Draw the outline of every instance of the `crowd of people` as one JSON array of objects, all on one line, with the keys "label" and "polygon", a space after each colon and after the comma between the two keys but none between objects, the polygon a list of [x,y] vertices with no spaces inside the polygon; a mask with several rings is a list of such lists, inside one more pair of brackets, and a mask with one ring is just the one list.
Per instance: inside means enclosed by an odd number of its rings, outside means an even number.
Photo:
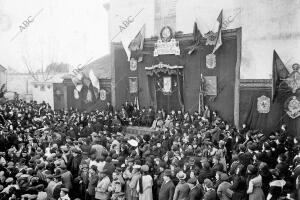
[{"label": "crowd of people", "polygon": [[[212,112],[206,107],[204,113],[191,113],[179,111],[167,113],[162,110],[156,112],[151,108],[144,108],[140,110],[127,102],[120,111],[114,111],[113,107],[108,103],[105,109],[87,113],[71,109],[67,111],[54,111],[47,103],[38,104],[34,102],[27,103],[20,100],[16,100],[0,104],[0,200],[12,199],[63,200],[75,199],[88,200],[124,200],[259,200],[300,199],[300,147],[298,138],[290,136],[284,125],[280,129],[267,134],[257,130],[250,130],[244,124],[240,130],[222,120],[216,112]],[[147,126],[153,128],[153,133],[142,135],[126,135],[126,125]]]}]

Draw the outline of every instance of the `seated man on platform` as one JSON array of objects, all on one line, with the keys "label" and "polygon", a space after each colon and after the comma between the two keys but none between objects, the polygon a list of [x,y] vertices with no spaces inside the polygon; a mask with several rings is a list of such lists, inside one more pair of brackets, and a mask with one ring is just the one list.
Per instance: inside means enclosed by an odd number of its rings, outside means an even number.
[{"label": "seated man on platform", "polygon": [[145,107],[143,107],[140,113],[140,118],[139,123],[140,121],[139,126],[146,126],[147,124],[147,112]]},{"label": "seated man on platform", "polygon": [[123,106],[119,115],[122,125],[128,125],[129,124],[129,120],[128,115],[124,107]]},{"label": "seated man on platform", "polygon": [[147,112],[146,117],[146,124],[149,128],[151,126],[155,118],[155,113],[152,108],[151,106],[150,106]]},{"label": "seated man on platform", "polygon": [[135,105],[134,108],[132,112],[132,116],[131,116],[129,124],[133,126],[138,126],[139,124],[140,116],[140,112]]}]

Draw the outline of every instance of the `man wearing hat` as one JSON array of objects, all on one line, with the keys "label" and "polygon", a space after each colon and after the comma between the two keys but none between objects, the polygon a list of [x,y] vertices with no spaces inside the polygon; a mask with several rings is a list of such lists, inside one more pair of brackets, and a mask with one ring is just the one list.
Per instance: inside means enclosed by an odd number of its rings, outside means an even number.
[{"label": "man wearing hat", "polygon": [[189,198],[189,194],[190,190],[189,185],[186,183],[185,178],[186,180],[186,175],[183,171],[179,171],[176,175],[176,176],[179,180],[179,182],[176,187],[175,190],[173,200],[187,200]]},{"label": "man wearing hat", "polygon": [[99,180],[96,188],[95,189],[95,199],[104,200],[108,200],[110,196],[109,197],[109,193],[108,188],[111,183],[110,180],[109,175],[108,177],[109,171],[106,169],[99,173],[99,176],[100,180]]},{"label": "man wearing hat", "polygon": [[90,175],[89,180],[88,187],[86,191],[86,199],[91,200],[89,199],[94,199],[95,195],[95,189],[97,186],[99,178],[97,174],[98,172],[97,167],[96,165],[92,165],[90,168]]},{"label": "man wearing hat", "polygon": [[82,158],[81,152],[79,149],[75,148],[74,148],[70,151],[72,152],[72,156],[71,156],[67,165],[68,170],[72,173],[73,177],[77,177],[79,172],[79,168]]},{"label": "man wearing hat", "polygon": [[70,200],[69,195],[68,197],[69,189],[65,188],[61,188],[60,194],[60,198],[57,200]]},{"label": "man wearing hat", "polygon": [[138,200],[139,196],[136,189],[139,178],[140,180],[141,172],[140,174],[141,165],[135,164],[134,166],[133,164],[132,176],[131,180],[128,182],[128,186],[127,184],[129,191],[128,189],[129,195],[127,197],[128,200]]},{"label": "man wearing hat", "polygon": [[195,177],[191,178],[190,178],[187,183],[190,185],[189,200],[197,200],[202,199],[203,195],[203,193],[201,189],[197,186],[197,178]]},{"label": "man wearing hat", "polygon": [[216,174],[216,178],[218,181],[219,179],[221,183],[219,185],[216,189],[217,189],[217,194],[220,200],[230,200],[232,196],[231,190],[227,190],[230,189],[232,185],[228,182],[229,177],[228,176],[226,173],[218,172]]},{"label": "man wearing hat", "polygon": [[175,187],[173,181],[171,179],[172,174],[171,170],[168,169],[164,171],[163,182],[159,191],[159,196],[158,200],[173,200],[174,190],[175,192]]},{"label": "man wearing hat", "polygon": [[153,195],[152,191],[153,181],[152,177],[150,176],[148,172],[149,172],[149,166],[147,165],[142,165],[141,167],[142,175],[138,182],[137,187],[137,191],[139,195],[139,199],[142,200],[153,200]]},{"label": "man wearing hat", "polygon": [[205,192],[203,199],[204,200],[215,200],[217,199],[217,195],[215,189],[213,187],[213,182],[209,179],[205,179],[203,185]]},{"label": "man wearing hat", "polygon": [[53,197],[54,199],[58,199],[60,197],[60,193],[61,189],[63,186],[61,176],[61,169],[60,171],[59,169],[55,171],[55,175],[53,176],[55,184],[53,187],[53,193],[52,191]]}]

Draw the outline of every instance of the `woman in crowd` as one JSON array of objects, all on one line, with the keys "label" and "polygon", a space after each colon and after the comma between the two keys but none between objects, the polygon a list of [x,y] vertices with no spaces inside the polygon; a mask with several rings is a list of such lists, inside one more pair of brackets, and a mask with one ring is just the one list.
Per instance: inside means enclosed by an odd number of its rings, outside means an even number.
[{"label": "woman in crowd", "polygon": [[[266,199],[270,200],[285,199],[299,199],[300,165],[300,146],[297,138],[290,136],[285,127],[265,135],[258,131],[251,130],[245,125],[239,130],[222,121],[216,112],[210,111],[207,106],[204,114],[174,111],[170,113],[160,112],[156,115],[153,109],[144,109],[140,112],[137,107],[133,110],[125,106],[121,112],[114,110],[109,103],[106,109],[88,113],[72,109],[64,111],[54,111],[44,103],[40,104],[33,102],[28,103],[17,100],[0,105],[1,124],[0,129],[0,196],[1,200],[16,199],[76,199],[87,200],[91,199],[136,200],[179,200],[184,199],[215,200],[222,199],[229,200]],[[155,130],[142,136],[138,135],[127,135],[123,125],[131,123],[150,126],[157,119]]]},{"label": "woman in crowd", "polygon": [[139,195],[139,200],[153,200],[152,188],[153,184],[153,180],[151,176],[149,174],[149,166],[147,165],[142,165],[141,168],[142,174],[138,182],[137,187],[137,192]]}]

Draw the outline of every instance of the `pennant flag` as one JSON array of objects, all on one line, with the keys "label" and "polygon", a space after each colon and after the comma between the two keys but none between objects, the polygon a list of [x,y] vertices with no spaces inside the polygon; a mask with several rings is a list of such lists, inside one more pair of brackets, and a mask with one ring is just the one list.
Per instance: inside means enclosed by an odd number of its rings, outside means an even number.
[{"label": "pennant flag", "polygon": [[137,95],[134,100],[134,104],[137,108],[139,111],[139,99]]},{"label": "pennant flag", "polygon": [[216,53],[214,52],[217,51],[218,48],[222,45],[221,32],[223,24],[223,9],[222,9],[217,19],[217,20],[219,24],[218,23],[218,28],[217,39],[212,53]]},{"label": "pennant flag", "polygon": [[90,89],[88,89],[86,98],[86,102],[92,102],[92,93]]},{"label": "pennant flag", "polygon": [[197,22],[194,22],[193,32],[194,44],[190,50],[189,49],[188,54],[192,54],[195,50],[196,48],[200,43],[201,38],[203,37],[199,29],[198,28]]},{"label": "pennant flag", "polygon": [[83,80],[83,84],[87,86],[88,89],[91,83],[90,79],[86,77],[84,77]]},{"label": "pennant flag", "polygon": [[[130,42],[129,48],[131,52],[139,52],[143,50],[144,41],[145,37],[145,25],[143,25],[142,28],[138,34],[131,43]],[[139,54],[137,61],[140,62],[144,59],[143,58],[142,54]]]},{"label": "pennant flag", "polygon": [[76,88],[75,90],[74,88],[74,97],[75,99],[79,99],[79,93]]},{"label": "pennant flag", "polygon": [[82,80],[83,76],[82,75],[79,71],[80,70],[74,69],[76,70],[73,70],[72,78],[71,79],[73,83],[74,84],[77,91],[80,92],[83,86]]},{"label": "pennant flag", "polygon": [[71,78],[72,81],[75,86],[76,90],[79,92],[80,92],[83,86],[82,83],[82,81],[78,79],[78,78],[74,76],[74,77]]},{"label": "pennant flag", "polygon": [[289,72],[284,64],[280,58],[275,50],[273,52],[273,59],[272,76],[272,101],[274,102],[275,99],[277,95],[277,90],[280,83],[282,79],[286,79],[288,77],[289,73]]},{"label": "pennant flag", "polygon": [[136,38],[141,31],[145,23],[145,21],[143,15],[142,10],[141,10],[136,17],[134,17],[128,25],[124,28],[122,28],[121,33],[121,39],[123,47],[127,55],[128,61],[130,61],[131,55],[130,45],[132,41]]},{"label": "pennant flag", "polygon": [[100,85],[99,80],[95,75],[92,69],[91,69],[89,73],[89,77],[93,86],[94,87],[98,89],[99,92],[100,89]]}]

